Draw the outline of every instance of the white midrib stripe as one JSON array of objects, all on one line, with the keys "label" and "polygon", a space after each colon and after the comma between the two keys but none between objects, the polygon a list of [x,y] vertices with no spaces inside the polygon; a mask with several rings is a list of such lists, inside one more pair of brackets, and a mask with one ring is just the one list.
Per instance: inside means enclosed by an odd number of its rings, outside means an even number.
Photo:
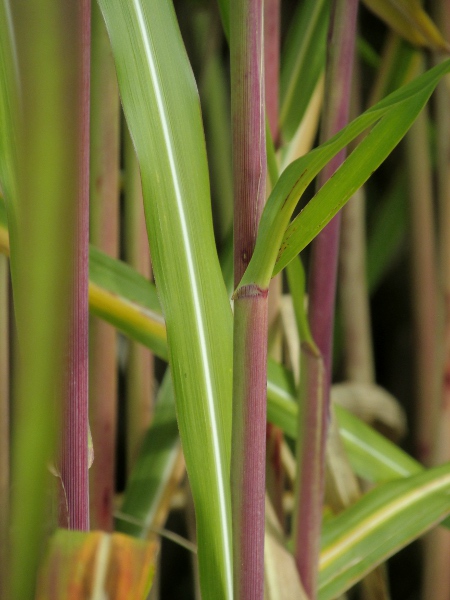
[{"label": "white midrib stripe", "polygon": [[197,320],[198,335],[204,368],[207,402],[213,441],[215,459],[218,464],[218,471],[217,484],[219,496],[220,509],[222,514],[221,523],[226,561],[226,575],[229,598],[232,594],[232,578],[231,565],[229,560],[230,554],[230,545],[228,535],[228,525],[225,496],[223,481],[224,469],[221,461],[219,439],[218,435],[213,392],[203,319],[200,304],[197,279],[194,266],[181,192],[176,169],[174,156],[172,150],[172,141],[167,122],[168,121],[160,89],[158,76],[146,30],[144,17],[139,0],[133,0],[139,26],[151,77],[155,84],[154,88],[158,110],[160,114],[166,150],[169,161],[180,220],[183,240],[192,289],[193,299]]}]

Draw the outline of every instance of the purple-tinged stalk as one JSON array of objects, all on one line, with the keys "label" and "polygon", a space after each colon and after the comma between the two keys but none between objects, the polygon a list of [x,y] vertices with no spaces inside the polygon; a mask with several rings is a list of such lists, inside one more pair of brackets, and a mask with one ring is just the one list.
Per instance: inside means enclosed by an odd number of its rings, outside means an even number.
[{"label": "purple-tinged stalk", "polygon": [[[91,149],[90,166],[90,242],[111,256],[117,259],[119,247],[119,147],[120,105],[115,68],[107,32],[98,6],[94,2],[92,9],[91,106],[90,145]],[[110,325],[96,317],[91,317],[89,346],[90,356],[89,383],[90,419],[95,458],[90,470],[90,515],[93,528],[112,532],[113,526],[113,503],[115,484],[115,452],[117,409],[117,359],[116,330]]]},{"label": "purple-tinged stalk", "polygon": [[[153,413],[153,392],[154,358],[152,352],[138,343],[130,340],[127,365],[127,387],[126,396],[127,432],[126,439],[127,473],[131,472],[139,453],[144,435],[150,425]],[[125,245],[124,249],[126,261],[141,274],[150,279],[152,274],[150,254],[145,223],[143,199],[139,166],[131,138],[125,124],[124,142],[125,180],[124,184],[125,204]]]},{"label": "purple-tinged stalk", "polygon": [[[268,290],[251,285],[242,288],[234,302],[233,424],[231,458],[231,479],[233,534],[234,596],[236,600],[262,600],[264,591],[265,461],[266,440],[267,334]],[[231,30],[230,34],[234,194],[234,268],[235,286],[239,283],[253,253],[259,222],[265,200],[266,170],[263,50],[263,0],[231,0]]]},{"label": "purple-tinged stalk", "polygon": [[7,256],[0,256],[0,598],[7,598],[7,571],[6,573],[9,524],[10,465],[10,404],[9,381],[9,289],[9,268]]},{"label": "purple-tinged stalk", "polygon": [[[438,382],[438,409],[434,432],[434,445],[431,459],[433,464],[441,464],[450,458],[449,430],[450,422],[450,174],[450,111],[448,83],[445,79],[438,85],[435,96],[436,139],[437,147],[437,188],[438,210],[438,238],[439,298],[441,313],[439,317],[438,325],[442,333],[439,341],[443,354],[439,363]],[[425,546],[422,599],[445,600],[450,597],[450,572],[448,568],[450,553],[450,533],[447,528],[439,527],[430,532],[425,539]],[[445,0],[440,0],[433,3],[435,23],[439,23],[445,39],[450,39],[450,4]],[[442,56],[435,56],[436,62],[441,60]]]},{"label": "purple-tinged stalk", "polygon": [[406,138],[406,144],[409,173],[409,195],[411,206],[411,234],[413,305],[415,328],[416,392],[416,443],[420,460],[429,466],[432,461],[432,450],[437,413],[438,387],[437,316],[437,288],[436,253],[434,227],[432,174],[429,154],[428,131],[428,118],[426,107],[417,118]]},{"label": "purple-tinged stalk", "polygon": [[[72,323],[76,208],[79,202],[81,143],[80,129],[82,88],[81,67],[82,41],[80,4],[61,0],[30,1],[11,3],[12,19],[17,37],[17,53],[19,66],[20,103],[14,103],[19,127],[17,150],[17,195],[11,198],[17,213],[16,226],[9,233],[18,237],[10,246],[16,257],[12,260],[14,309],[17,333],[14,378],[14,413],[12,421],[11,543],[8,568],[11,579],[11,598],[21,600],[34,599],[37,567],[42,556],[44,537],[50,514],[47,502],[50,478],[49,464],[55,461],[57,440],[61,438],[60,417],[67,398],[69,333]],[[87,483],[87,412],[83,440],[86,451],[85,479]],[[87,492],[85,498],[85,515],[88,510]]]},{"label": "purple-tinged stalk", "polygon": [[[278,120],[279,108],[280,37],[280,0],[264,0],[264,56],[266,117],[275,146],[279,136]],[[267,423],[267,436],[266,485],[268,494],[281,525],[284,526],[284,514],[282,505],[284,486],[284,477],[281,458],[281,447],[283,439],[282,431],[271,423]],[[280,306],[282,291],[282,275],[278,274],[270,283],[270,289],[268,313],[269,347],[269,352],[272,358],[280,360],[282,345],[280,321]]]},{"label": "purple-tinged stalk", "polygon": [[[366,271],[365,190],[361,187],[342,209],[339,255],[339,291],[344,339],[344,367],[347,381],[360,383],[375,383],[375,373],[370,320],[370,310]],[[380,565],[361,580],[361,595],[363,600],[381,599],[389,597],[386,569],[384,565]],[[352,108],[355,118],[360,111],[360,76],[358,68],[355,73],[354,98]],[[355,492],[339,510],[340,511],[356,501],[361,495],[360,485],[353,474],[349,472],[349,480]]]},{"label": "purple-tinged stalk", "polygon": [[316,599],[318,562],[320,547],[320,532],[322,517],[322,507],[324,491],[324,474],[325,450],[323,426],[325,405],[324,398],[326,387],[326,373],[323,360],[318,349],[302,341],[300,355],[301,373],[299,391],[299,412],[298,416],[299,430],[297,441],[296,501],[294,511],[294,528],[295,560],[302,584],[309,600]]},{"label": "purple-tinged stalk", "polygon": [[[313,242],[309,286],[310,301],[309,306],[309,318],[312,336],[323,358],[324,368],[322,389],[319,394],[310,372],[307,376],[304,410],[308,420],[315,427],[307,427],[299,420],[300,433],[305,432],[302,440],[305,451],[298,455],[300,476],[297,489],[294,538],[296,562],[303,585],[310,600],[316,599],[318,558],[321,523],[321,508],[323,499],[326,434],[328,422],[331,375],[332,339],[339,240],[340,216],[339,213],[322,231]],[[325,141],[347,124],[348,120],[354,53],[358,0],[333,0],[329,33],[321,142]],[[329,179],[345,158],[345,151],[341,151],[327,166],[320,175],[319,186]],[[308,452],[314,447],[317,452],[309,457]]]},{"label": "purple-tinged stalk", "polygon": [[280,12],[281,4],[280,0],[264,0],[264,54],[265,76],[265,97],[266,115],[274,144],[277,145],[279,133],[278,121],[279,117],[279,83],[280,61]]},{"label": "purple-tinged stalk", "polygon": [[342,210],[342,227],[340,239],[339,278],[339,287],[344,337],[344,355],[346,379],[356,382],[365,383],[373,383],[375,378],[370,323],[370,310],[365,268],[366,258],[365,227],[365,197],[364,190],[360,189],[348,202]]},{"label": "purple-tinged stalk", "polygon": [[63,427],[61,453],[61,475],[68,512],[68,528],[87,531],[89,527],[89,488],[88,465],[88,255],[89,233],[89,153],[90,59],[91,11],[90,0],[80,0],[79,7],[81,18],[81,35],[82,53],[79,131],[80,136],[78,186],[79,194],[75,227],[75,259],[73,279],[73,308],[68,355],[67,386],[66,405],[63,412]]}]

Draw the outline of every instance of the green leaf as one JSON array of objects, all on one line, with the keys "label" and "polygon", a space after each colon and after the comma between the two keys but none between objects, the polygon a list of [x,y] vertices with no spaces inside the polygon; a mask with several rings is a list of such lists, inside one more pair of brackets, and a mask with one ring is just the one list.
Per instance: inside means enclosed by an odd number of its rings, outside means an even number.
[{"label": "green leaf", "polygon": [[388,26],[413,45],[426,48],[437,51],[449,51],[449,45],[443,37],[434,23],[424,10],[420,0],[363,0],[365,5],[380,18],[385,21]]},{"label": "green leaf", "polygon": [[341,514],[324,524],[322,536],[322,548],[320,557],[319,592],[319,600],[330,600],[342,594],[376,566],[439,522],[450,512],[450,463],[409,478],[388,483],[368,493],[359,501]]},{"label": "green leaf", "polygon": [[56,440],[61,438],[59,427],[61,400],[65,395],[71,300],[73,291],[75,215],[79,204],[80,146],[79,129],[67,115],[80,115],[80,61],[81,31],[79,6],[48,0],[39,3],[39,11],[34,2],[18,3],[6,1],[0,3],[0,177],[7,206],[11,243],[11,271],[14,301],[14,313],[19,351],[14,371],[14,413],[12,421],[11,508],[10,523],[12,552],[9,570],[12,598],[23,600],[34,598],[36,569],[42,549],[46,511],[46,494],[49,464],[56,450]]},{"label": "green leaf", "polygon": [[[114,326],[117,312],[122,314],[121,329],[124,333],[139,341],[154,351],[162,358],[167,354],[164,327],[155,329],[155,334],[151,336],[145,333],[146,329],[161,323],[160,311],[151,312],[139,305],[135,305],[129,296],[130,278],[134,279],[134,284],[143,288],[133,296],[144,295],[149,306],[148,298],[154,297],[154,286],[126,265],[103,255],[96,249],[90,256],[99,256],[103,266],[110,265],[113,274],[103,273],[103,280],[97,279],[98,273],[97,267],[91,270],[90,291],[94,286],[107,294],[110,293],[100,287],[102,282],[113,281],[116,295],[112,295],[110,304],[100,302],[101,309],[95,308],[94,313],[99,314]],[[385,481],[414,474],[422,470],[423,466],[383,436],[341,407],[337,406],[335,408],[346,450],[353,468],[359,476],[373,482]],[[295,383],[292,373],[271,359],[268,360],[268,400],[267,413],[268,421],[280,427],[287,436],[295,441],[297,434],[297,407]],[[145,328],[143,336],[141,324],[137,333],[133,325],[133,310],[139,311]],[[2,203],[0,198],[0,235],[6,231],[6,221],[2,219]],[[118,274],[127,271],[127,277],[121,278]],[[90,306],[92,311],[92,290],[90,296]]]},{"label": "green leaf", "polygon": [[[428,99],[440,79],[450,71],[450,61],[445,61],[387,97],[356,119],[323,145],[295,161],[284,171],[269,198],[262,216],[254,254],[239,286],[254,284],[266,289],[271,277],[283,268],[312,240],[383,161],[403,137]],[[315,177],[331,158],[371,126],[373,128],[331,178],[325,184],[288,227],[289,221],[298,200]]]},{"label": "green leaf", "polygon": [[156,355],[164,360],[168,359],[166,330],[155,286],[124,262],[113,259],[91,245],[89,257],[89,270],[90,274],[89,299],[91,312],[104,319],[132,338],[151,348]]},{"label": "green leaf", "polygon": [[17,115],[15,109],[18,105],[17,95],[18,91],[18,73],[17,54],[12,23],[10,3],[6,0],[0,4],[0,82],[0,120],[2,124],[0,132],[0,186],[11,210],[13,203],[17,202],[16,185],[17,123]]},{"label": "green leaf", "polygon": [[408,207],[406,187],[407,183],[406,172],[402,171],[396,175],[392,184],[386,195],[380,200],[374,216],[367,245],[367,258],[366,262],[367,274],[367,283],[370,294],[375,291],[397,255],[405,236],[408,220],[407,207]]},{"label": "green leaf", "polygon": [[303,117],[311,97],[319,79],[325,67],[326,49],[326,40],[329,20],[330,4],[329,0],[307,0],[299,4],[287,36],[281,59],[280,84],[280,127],[282,131],[284,140],[288,142],[292,139]]},{"label": "green leaf", "polygon": [[305,300],[306,278],[305,273],[301,259],[298,256],[297,260],[290,262],[287,269],[287,274],[296,320],[300,340],[307,343],[311,350],[318,355],[319,351],[312,337],[309,325],[308,317],[305,305]]},{"label": "green leaf", "polygon": [[164,499],[164,492],[179,452],[179,439],[175,408],[175,402],[171,378],[169,372],[165,376],[159,392],[153,421],[144,439],[138,459],[133,469],[125,491],[121,512],[133,518],[134,522],[118,518],[116,522],[116,530],[138,537],[147,537],[149,532],[155,525],[155,520],[161,503]]},{"label": "green leaf", "polygon": [[418,462],[368,425],[340,406],[335,404],[335,410],[341,434],[352,468],[358,475],[371,482],[382,482],[410,476],[423,471],[424,467]]},{"label": "green leaf", "polygon": [[197,90],[181,38],[172,4],[163,0],[156,0],[150,4],[140,1],[100,0],[113,50],[123,107],[140,165],[147,225],[155,278],[167,329],[169,359],[174,385],[180,433],[196,510],[198,539],[198,555],[202,593],[205,598],[230,598],[232,594],[232,577],[229,473],[230,461],[232,373],[232,314],[218,262],[213,235],[206,156]]}]

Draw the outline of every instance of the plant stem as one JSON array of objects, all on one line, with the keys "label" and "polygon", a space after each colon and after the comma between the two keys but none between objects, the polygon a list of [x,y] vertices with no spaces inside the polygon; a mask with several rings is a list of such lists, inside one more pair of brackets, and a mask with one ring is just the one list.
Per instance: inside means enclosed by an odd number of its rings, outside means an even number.
[{"label": "plant stem", "polygon": [[[339,290],[344,340],[345,375],[348,381],[363,383],[375,383],[375,372],[370,321],[370,310],[366,271],[365,188],[360,188],[343,208],[339,252]],[[361,582],[361,600],[384,599],[389,598],[386,568],[383,564],[365,576]],[[361,489],[359,483],[350,466],[344,450],[343,462],[348,469],[346,478],[340,477],[342,487],[347,486],[353,491],[351,497],[347,497],[340,508],[339,513],[361,497]],[[360,73],[358,68],[355,75],[353,111],[355,118],[361,109],[360,88]],[[330,466],[330,446],[328,442],[327,453],[327,474],[332,476]],[[335,444],[341,444],[340,439]]]},{"label": "plant stem", "polygon": [[266,115],[269,123],[270,131],[276,147],[279,134],[278,122],[279,114],[279,91],[280,51],[280,12],[281,4],[280,0],[264,0],[264,50],[265,80],[265,97]]},{"label": "plant stem", "polygon": [[[16,258],[10,262],[12,270],[17,269],[13,278],[14,309],[17,328],[17,369],[14,374],[14,401],[13,428],[10,574],[11,578],[11,595],[14,600],[28,600],[35,597],[36,570],[42,555],[45,523],[49,513],[46,500],[50,475],[48,465],[55,457],[62,407],[67,396],[67,365],[69,330],[72,322],[72,310],[76,209],[79,199],[80,121],[81,71],[81,12],[78,4],[60,0],[31,1],[12,5],[14,27],[17,35],[17,51],[20,68],[20,103],[14,106],[19,124],[17,172],[16,188],[20,191],[12,199],[17,209],[17,219],[11,233],[11,248]],[[87,457],[87,413],[84,443]],[[86,493],[85,506],[87,514],[88,502]]]},{"label": "plant stem", "polygon": [[89,489],[88,466],[88,255],[89,233],[89,116],[90,94],[90,29],[91,13],[90,0],[81,0],[79,7],[81,14],[81,33],[82,55],[79,135],[81,140],[79,150],[79,193],[75,231],[75,251],[73,305],[72,323],[68,357],[68,387],[65,410],[63,417],[63,431],[61,469],[61,476],[65,491],[68,509],[68,525],[70,529],[89,530]]},{"label": "plant stem", "polygon": [[370,324],[370,310],[365,268],[366,262],[365,227],[365,195],[362,188],[347,203],[342,212],[342,227],[340,245],[340,256],[339,273],[340,283],[339,287],[345,343],[344,349],[346,378],[351,381],[373,384],[375,377]]},{"label": "plant stem", "polygon": [[[268,122],[272,139],[276,146],[279,135],[278,121],[279,105],[280,38],[280,0],[264,0],[264,53],[266,118]],[[284,530],[284,514],[283,507],[284,477],[281,459],[281,447],[283,439],[283,432],[271,423],[267,423],[267,432],[266,447],[267,451],[266,464],[266,484],[267,492],[278,518],[280,525]],[[278,274],[270,283],[270,288],[268,312],[268,343],[270,356],[280,362],[282,353],[282,340],[280,307],[282,292],[282,274]],[[271,191],[267,189],[267,194]]]},{"label": "plant stem", "polygon": [[[438,231],[439,255],[438,265],[440,305],[441,313],[437,324],[442,332],[439,336],[439,343],[443,353],[439,364],[438,383],[438,409],[433,431],[434,446],[432,458],[433,464],[440,464],[448,460],[450,456],[449,438],[448,434],[450,419],[450,188],[449,167],[450,145],[449,135],[450,129],[449,91],[447,81],[443,81],[437,86],[435,109],[436,113],[437,177],[438,219],[439,226]],[[450,573],[448,566],[450,551],[450,533],[447,528],[437,527],[425,537],[422,599],[445,600],[450,596]],[[450,31],[450,6],[446,0],[439,0],[433,4],[435,21],[439,23],[445,39],[449,39]],[[436,62],[441,60],[442,56],[435,56]]]},{"label": "plant stem", "polygon": [[[91,243],[114,258],[118,258],[119,230],[119,96],[113,58],[105,25],[99,7],[95,2],[92,6],[92,45],[91,128],[90,193],[91,197],[90,222]],[[116,330],[95,316],[90,318],[90,367],[89,378],[90,414],[94,452],[94,461],[90,470],[90,498],[92,528],[113,531],[113,500],[115,485],[115,451],[117,407]]]},{"label": "plant stem", "polygon": [[417,118],[406,138],[406,143],[409,174],[409,195],[411,206],[411,235],[413,303],[415,334],[416,387],[416,444],[420,460],[426,464],[431,464],[435,421],[438,409],[437,330],[437,283],[433,204],[432,177],[429,154],[427,109],[423,110]]},{"label": "plant stem", "polygon": [[[262,600],[264,591],[265,451],[266,442],[267,330],[268,291],[252,286],[245,286],[234,301],[233,422],[231,461],[231,479],[234,556],[234,595],[236,600]],[[234,266],[235,286],[239,283],[253,252],[260,218],[265,200],[266,166],[265,139],[263,44],[263,0],[231,0],[231,29],[230,33],[233,145],[234,199]]]},{"label": "plant stem", "polygon": [[[153,384],[154,358],[150,350],[138,343],[130,341],[127,368],[127,386],[126,399],[127,421],[127,472],[130,473],[137,459],[145,433],[149,426],[153,415]],[[129,132],[124,122],[125,188],[125,257],[128,263],[150,280],[152,272],[149,247],[145,223],[141,181],[138,162]]]},{"label": "plant stem", "polygon": [[324,460],[325,444],[323,426],[324,416],[322,412],[325,408],[324,395],[326,388],[326,373],[322,357],[308,343],[302,342],[300,358],[301,366],[301,374],[299,390],[299,412],[298,416],[299,430],[297,441],[297,461],[296,500],[294,518],[294,538],[296,563],[302,584],[309,600],[316,598],[316,583],[320,543],[320,530],[322,518],[322,507],[324,491]]},{"label": "plant stem", "polygon": [[10,466],[10,407],[9,374],[10,363],[9,358],[9,269],[7,256],[0,256],[0,598],[7,598],[7,570],[6,572],[9,523]]},{"label": "plant stem", "polygon": [[233,428],[231,473],[234,546],[234,580],[235,598],[241,600],[262,600],[264,579],[264,536],[266,412],[267,314],[267,290],[249,290],[243,288],[248,295],[235,300],[234,329],[235,333],[234,350],[236,358],[234,365],[233,406]]},{"label": "plant stem", "polygon": [[[297,565],[303,585],[310,600],[316,599],[316,580],[321,522],[321,508],[323,499],[326,434],[328,424],[331,377],[332,340],[336,286],[340,218],[339,213],[316,238],[312,247],[311,266],[309,283],[310,301],[309,317],[312,336],[323,358],[324,366],[323,392],[318,395],[315,383],[308,385],[305,410],[309,421],[319,429],[307,428],[303,445],[305,451],[299,455],[298,472],[308,479],[297,494],[295,544]],[[348,122],[356,25],[358,1],[333,0],[328,45],[325,97],[321,135],[322,143],[328,139]],[[343,162],[345,155],[345,150],[334,158],[321,173],[319,185],[323,184]],[[315,447],[319,455],[312,464],[308,462],[308,451]],[[314,471],[309,475],[308,468]]]},{"label": "plant stem", "polygon": [[[367,283],[366,266],[365,193],[364,188],[360,188],[342,209],[342,217],[339,253],[339,289],[344,341],[345,375],[349,381],[365,383],[373,383],[375,379],[375,372],[370,323],[370,316],[369,295]],[[359,64],[356,60],[353,90],[352,117],[356,117],[361,111],[361,80]]]}]

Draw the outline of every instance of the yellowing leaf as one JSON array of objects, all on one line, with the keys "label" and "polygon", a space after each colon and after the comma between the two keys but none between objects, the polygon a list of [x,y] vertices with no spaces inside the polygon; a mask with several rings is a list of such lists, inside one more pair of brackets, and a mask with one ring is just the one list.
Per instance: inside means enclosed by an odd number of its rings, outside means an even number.
[{"label": "yellowing leaf", "polygon": [[419,0],[363,0],[366,6],[398,34],[414,45],[427,48],[433,50],[439,50],[450,51],[450,45],[442,36],[438,29],[431,19],[423,9]]},{"label": "yellowing leaf", "polygon": [[101,600],[105,598],[109,600],[118,600],[129,598],[145,600],[152,584],[155,567],[155,560],[159,545],[157,541],[148,542],[117,533],[111,535],[100,531],[86,532],[57,530],[50,540],[46,555],[40,569],[35,600]]}]

